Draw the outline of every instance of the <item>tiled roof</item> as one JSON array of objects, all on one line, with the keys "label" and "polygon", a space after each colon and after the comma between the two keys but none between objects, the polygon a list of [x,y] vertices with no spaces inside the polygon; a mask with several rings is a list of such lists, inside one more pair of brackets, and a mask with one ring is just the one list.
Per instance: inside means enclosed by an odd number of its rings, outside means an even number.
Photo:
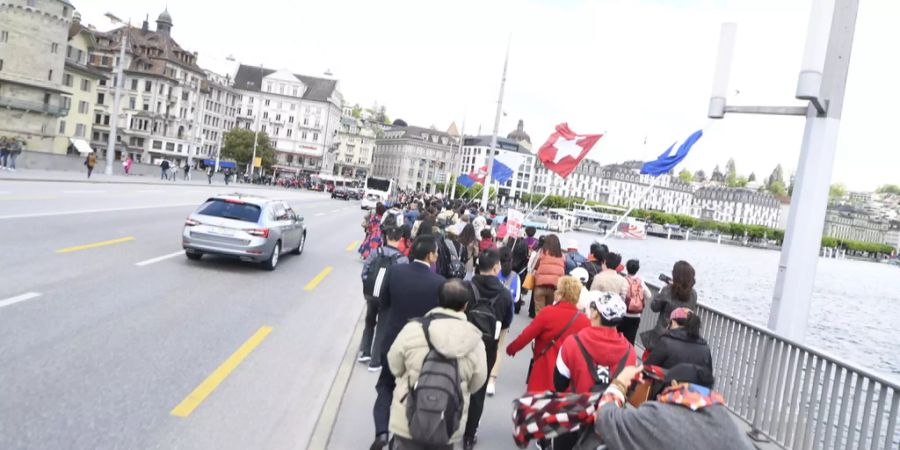
[{"label": "tiled roof", "polygon": [[[257,92],[261,92],[263,78],[277,71],[258,66],[240,65],[235,76],[234,87],[237,89]],[[307,88],[302,97],[304,99],[325,102],[331,97],[337,85],[337,81],[333,80],[313,77],[304,75],[294,74],[295,77],[304,84]]]}]

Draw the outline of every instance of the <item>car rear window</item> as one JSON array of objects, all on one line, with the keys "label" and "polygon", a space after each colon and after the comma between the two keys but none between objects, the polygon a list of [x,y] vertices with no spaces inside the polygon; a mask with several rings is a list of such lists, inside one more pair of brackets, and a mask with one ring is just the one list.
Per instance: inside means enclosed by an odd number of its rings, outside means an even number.
[{"label": "car rear window", "polygon": [[261,208],[257,205],[235,201],[228,201],[221,199],[210,199],[201,206],[197,213],[202,215],[218,217],[248,222],[257,223],[261,213]]}]

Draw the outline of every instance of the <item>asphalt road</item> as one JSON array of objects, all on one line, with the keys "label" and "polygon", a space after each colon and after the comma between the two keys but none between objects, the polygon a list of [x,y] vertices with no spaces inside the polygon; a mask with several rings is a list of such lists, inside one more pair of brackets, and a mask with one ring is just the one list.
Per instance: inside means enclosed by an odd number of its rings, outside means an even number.
[{"label": "asphalt road", "polygon": [[[180,251],[180,234],[184,218],[210,194],[245,190],[241,186],[217,187],[32,182],[0,180],[0,435],[0,449],[190,449],[305,448],[361,313],[358,255],[352,250],[360,237],[358,203],[332,200],[326,194],[275,189],[270,194],[287,199],[306,220],[309,237],[302,256],[285,255],[275,272],[265,272],[254,265],[216,258],[188,261]],[[328,267],[332,268],[316,286],[309,284]]]}]

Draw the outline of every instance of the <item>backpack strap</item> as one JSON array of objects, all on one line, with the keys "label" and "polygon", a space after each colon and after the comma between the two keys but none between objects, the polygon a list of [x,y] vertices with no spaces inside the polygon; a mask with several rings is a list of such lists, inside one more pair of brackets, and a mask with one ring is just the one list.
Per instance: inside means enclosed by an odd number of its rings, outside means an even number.
[{"label": "backpack strap", "polygon": [[459,260],[460,259],[459,254],[454,243],[451,239],[448,238],[444,238],[444,241],[448,248],[450,252],[451,259],[455,259]]},{"label": "backpack strap", "polygon": [[576,312],[560,333],[551,340],[547,347],[544,348],[534,359],[534,361],[538,359],[548,352],[565,333],[574,323],[578,317],[581,312]]},{"label": "backpack strap", "polygon": [[444,356],[441,352],[436,349],[433,345],[430,338],[429,327],[432,321],[436,319],[455,319],[459,320],[458,318],[445,314],[439,313],[435,313],[421,317],[412,319],[412,320],[421,324],[426,342],[429,348],[429,350],[434,351]]},{"label": "backpack strap", "polygon": [[600,380],[597,374],[597,367],[592,357],[587,350],[577,335],[575,335],[574,338],[588,366],[590,375],[595,384],[600,383]]}]

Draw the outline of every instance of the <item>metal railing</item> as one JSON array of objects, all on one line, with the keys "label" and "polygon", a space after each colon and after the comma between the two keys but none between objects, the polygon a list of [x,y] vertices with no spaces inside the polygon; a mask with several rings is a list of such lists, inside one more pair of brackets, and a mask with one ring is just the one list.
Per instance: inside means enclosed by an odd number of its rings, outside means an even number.
[{"label": "metal railing", "polygon": [[68,114],[69,108],[61,106],[35,102],[31,102],[9,97],[0,97],[0,108],[6,108],[20,110],[28,112],[35,112],[48,114],[56,116],[65,116]]},{"label": "metal railing", "polygon": [[[782,447],[796,449],[874,449],[897,450],[900,446],[900,429],[897,422],[900,409],[900,385],[883,377],[810,347],[778,336],[771,331],[708,306],[700,305],[697,310],[703,325],[703,336],[709,344],[713,357],[716,389],[724,395],[729,409],[752,426],[751,437],[758,440],[769,440]],[[655,327],[658,314],[651,311],[648,303],[643,313],[638,335]],[[643,347],[638,336],[638,346]]]}]

